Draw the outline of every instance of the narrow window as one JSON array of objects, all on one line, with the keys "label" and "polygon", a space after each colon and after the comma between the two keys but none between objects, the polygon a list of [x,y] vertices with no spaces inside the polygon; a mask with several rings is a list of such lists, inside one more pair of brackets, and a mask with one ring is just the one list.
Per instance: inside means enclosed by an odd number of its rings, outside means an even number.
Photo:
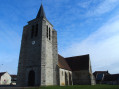
[{"label": "narrow window", "polygon": [[38,34],[38,24],[36,24],[36,27],[35,38]]},{"label": "narrow window", "polygon": [[47,30],[46,33],[48,39],[48,25],[47,27]]},{"label": "narrow window", "polygon": [[33,38],[34,32],[34,26],[32,26],[31,37],[32,38]]},{"label": "narrow window", "polygon": [[49,29],[49,41],[50,39],[50,27]]},{"label": "narrow window", "polygon": [[62,77],[63,75],[63,70],[62,72]]}]

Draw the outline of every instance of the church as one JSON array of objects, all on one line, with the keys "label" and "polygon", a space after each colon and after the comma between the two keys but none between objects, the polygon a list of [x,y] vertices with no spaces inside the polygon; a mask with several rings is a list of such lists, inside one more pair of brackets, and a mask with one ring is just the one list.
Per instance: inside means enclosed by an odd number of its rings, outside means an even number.
[{"label": "church", "polygon": [[24,25],[23,31],[21,45],[20,53],[19,58],[18,68],[17,79],[17,86],[23,87],[32,86],[41,86],[58,85],[62,86],[69,85],[93,85],[95,84],[95,80],[92,73],[91,64],[89,54],[80,56],[77,56],[65,58],[58,54],[57,43],[57,32],[53,27],[53,26],[48,20],[46,17],[43,7],[42,3],[40,7],[40,8],[36,17],[36,18],[28,22],[28,23],[25,27]]}]

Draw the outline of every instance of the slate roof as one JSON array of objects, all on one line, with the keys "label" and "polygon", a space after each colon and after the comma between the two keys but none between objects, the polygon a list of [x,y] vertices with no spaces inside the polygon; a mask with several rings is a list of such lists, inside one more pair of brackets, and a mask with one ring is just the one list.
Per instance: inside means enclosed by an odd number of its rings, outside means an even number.
[{"label": "slate roof", "polygon": [[68,64],[72,71],[76,71],[85,70],[89,70],[89,54],[87,55],[77,56],[65,58]]},{"label": "slate roof", "polygon": [[96,79],[97,74],[100,75],[98,74],[102,74],[106,75],[110,73],[107,71],[96,71],[92,74],[95,76]]},{"label": "slate roof", "polygon": [[44,11],[42,3],[40,7],[40,8],[36,17],[37,18],[46,18],[45,12]]},{"label": "slate roof", "polygon": [[71,69],[67,63],[65,59],[65,58],[60,55],[58,55],[58,66],[63,69],[70,70],[71,72]]}]

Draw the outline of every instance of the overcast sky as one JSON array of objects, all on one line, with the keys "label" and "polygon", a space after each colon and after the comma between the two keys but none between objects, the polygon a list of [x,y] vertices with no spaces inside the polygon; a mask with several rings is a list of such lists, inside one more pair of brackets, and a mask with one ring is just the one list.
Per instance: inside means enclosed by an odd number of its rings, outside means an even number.
[{"label": "overcast sky", "polygon": [[[90,54],[90,57],[93,71],[104,71],[108,70],[111,73],[119,73],[119,20],[119,0],[43,0],[43,4],[47,19],[54,25],[54,29],[56,29],[58,34],[58,51],[62,56],[66,57]],[[3,71],[7,71],[12,74],[16,74],[17,73],[17,69],[19,56],[21,41],[23,28],[27,23],[29,21],[35,18],[39,9],[41,4],[41,0],[2,0],[0,3],[0,72]]]}]

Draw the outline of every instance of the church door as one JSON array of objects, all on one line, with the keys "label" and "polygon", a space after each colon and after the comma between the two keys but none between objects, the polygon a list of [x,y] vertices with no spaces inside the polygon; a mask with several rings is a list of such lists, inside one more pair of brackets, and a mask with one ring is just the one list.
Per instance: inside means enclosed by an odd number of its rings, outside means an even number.
[{"label": "church door", "polygon": [[28,80],[28,86],[34,86],[35,84],[35,73],[32,69],[29,73]]}]

